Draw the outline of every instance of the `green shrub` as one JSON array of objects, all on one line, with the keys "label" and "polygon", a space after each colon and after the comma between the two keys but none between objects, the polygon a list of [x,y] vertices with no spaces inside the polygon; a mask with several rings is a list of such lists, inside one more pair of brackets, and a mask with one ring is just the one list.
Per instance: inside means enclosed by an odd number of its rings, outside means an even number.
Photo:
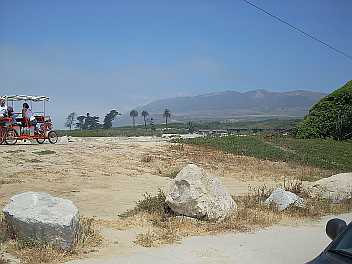
[{"label": "green shrub", "polygon": [[352,81],[350,81],[342,87],[322,99],[310,109],[309,113],[297,127],[296,136],[299,138],[332,138],[340,140],[352,138]]},{"label": "green shrub", "polygon": [[119,216],[123,218],[129,217],[137,214],[141,212],[158,214],[162,215],[166,213],[170,213],[170,210],[168,206],[165,201],[166,197],[163,191],[159,189],[159,191],[157,195],[153,196],[151,194],[147,193],[144,194],[144,199],[140,200],[136,203],[136,207],[121,214]]}]

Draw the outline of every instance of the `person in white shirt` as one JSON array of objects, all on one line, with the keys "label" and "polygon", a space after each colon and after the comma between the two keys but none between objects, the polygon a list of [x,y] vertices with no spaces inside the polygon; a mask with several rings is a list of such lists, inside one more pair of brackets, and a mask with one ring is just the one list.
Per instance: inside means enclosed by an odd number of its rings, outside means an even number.
[{"label": "person in white shirt", "polygon": [[7,113],[7,107],[6,103],[4,99],[0,98],[0,118],[5,117]]}]

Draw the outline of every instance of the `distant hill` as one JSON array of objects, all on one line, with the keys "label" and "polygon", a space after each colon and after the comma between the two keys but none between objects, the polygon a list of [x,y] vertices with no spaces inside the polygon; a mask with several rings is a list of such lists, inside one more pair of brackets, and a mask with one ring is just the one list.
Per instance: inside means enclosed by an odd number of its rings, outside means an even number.
[{"label": "distant hill", "polygon": [[[311,106],[317,102],[326,95],[324,93],[300,90],[285,92],[273,92],[265,90],[255,90],[246,92],[227,91],[216,93],[211,93],[197,96],[179,97],[157,100],[136,109],[140,111],[146,109],[157,122],[162,122],[162,113],[165,108],[170,109],[173,121],[220,119],[232,119],[236,120],[277,117],[302,117],[306,115]],[[118,125],[123,125],[128,121],[129,117],[125,116],[115,123]]]}]

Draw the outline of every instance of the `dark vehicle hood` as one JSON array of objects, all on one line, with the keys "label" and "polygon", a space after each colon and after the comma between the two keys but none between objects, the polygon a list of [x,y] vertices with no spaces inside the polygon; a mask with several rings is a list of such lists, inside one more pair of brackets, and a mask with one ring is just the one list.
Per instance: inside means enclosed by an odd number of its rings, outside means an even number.
[{"label": "dark vehicle hood", "polygon": [[337,255],[333,253],[327,252],[323,252],[323,253],[313,260],[305,264],[352,264],[352,258],[349,258]]}]

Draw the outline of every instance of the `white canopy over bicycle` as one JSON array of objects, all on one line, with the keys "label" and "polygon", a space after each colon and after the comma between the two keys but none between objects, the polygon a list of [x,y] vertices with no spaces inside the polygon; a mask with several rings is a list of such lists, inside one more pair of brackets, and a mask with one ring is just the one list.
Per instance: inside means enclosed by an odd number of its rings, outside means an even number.
[{"label": "white canopy over bicycle", "polygon": [[[46,112],[45,105],[49,101],[49,97],[45,96],[14,95],[5,95],[0,97],[0,99],[4,99],[8,105],[12,103],[12,111],[7,113],[6,116],[0,119],[0,144],[4,142],[10,145],[16,144],[17,140],[36,140],[40,144],[44,143],[45,140],[48,139],[50,143],[55,144],[58,139],[57,133],[53,129],[52,122],[50,116],[46,116]],[[28,102],[32,111],[34,119],[33,120],[27,117],[23,116],[23,112],[19,112],[17,113],[13,111],[14,106],[14,102],[20,102],[18,101]],[[43,111],[41,112],[33,111],[32,103],[36,103],[41,101],[43,104]]]},{"label": "white canopy over bicycle", "polygon": [[4,96],[0,96],[0,98],[5,100],[8,101],[33,101],[37,102],[42,101],[49,101],[49,97],[45,96],[38,96],[20,95],[6,95]]},{"label": "white canopy over bicycle", "polygon": [[17,102],[22,101],[26,102],[26,101],[30,102],[32,109],[32,102],[43,102],[43,111],[39,113],[43,113],[45,115],[46,102],[49,102],[50,98],[46,96],[41,96],[23,95],[3,95],[5,96],[0,96],[0,99],[4,99],[7,103],[12,102],[12,106],[13,106],[13,102]]}]

